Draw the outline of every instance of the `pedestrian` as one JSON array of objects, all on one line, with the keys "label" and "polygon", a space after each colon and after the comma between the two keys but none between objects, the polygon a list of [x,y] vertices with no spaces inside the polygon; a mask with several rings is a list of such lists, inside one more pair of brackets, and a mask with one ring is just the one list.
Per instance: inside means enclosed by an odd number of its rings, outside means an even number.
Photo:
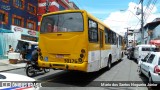
[{"label": "pedestrian", "polygon": [[9,49],[8,53],[10,53],[14,52],[14,50],[12,46],[10,45],[9,44]]},{"label": "pedestrian", "polygon": [[26,50],[25,45],[23,45],[21,51],[21,56],[23,60],[26,59]]}]

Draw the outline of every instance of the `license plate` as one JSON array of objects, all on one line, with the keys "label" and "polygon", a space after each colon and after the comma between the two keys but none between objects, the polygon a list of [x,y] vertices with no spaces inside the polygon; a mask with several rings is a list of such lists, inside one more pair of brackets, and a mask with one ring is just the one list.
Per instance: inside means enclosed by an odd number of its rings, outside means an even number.
[{"label": "license plate", "polygon": [[56,55],[56,58],[63,58],[65,56],[63,55],[60,54]]}]

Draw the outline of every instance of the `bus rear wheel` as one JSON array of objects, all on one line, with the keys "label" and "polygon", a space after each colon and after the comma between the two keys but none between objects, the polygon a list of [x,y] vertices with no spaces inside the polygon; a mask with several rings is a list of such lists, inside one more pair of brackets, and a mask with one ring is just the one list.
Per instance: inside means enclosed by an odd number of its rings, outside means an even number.
[{"label": "bus rear wheel", "polygon": [[108,62],[107,67],[109,71],[111,68],[111,60],[108,60]]}]

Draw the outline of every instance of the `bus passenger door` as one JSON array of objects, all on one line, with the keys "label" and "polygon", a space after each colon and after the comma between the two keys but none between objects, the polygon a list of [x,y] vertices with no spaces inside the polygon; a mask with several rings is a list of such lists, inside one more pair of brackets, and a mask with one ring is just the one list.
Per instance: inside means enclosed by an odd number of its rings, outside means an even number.
[{"label": "bus passenger door", "polygon": [[104,63],[104,61],[103,58],[104,60],[103,55],[102,51],[103,53],[104,41],[104,31],[100,30],[100,67],[101,69],[104,65],[103,66]]}]

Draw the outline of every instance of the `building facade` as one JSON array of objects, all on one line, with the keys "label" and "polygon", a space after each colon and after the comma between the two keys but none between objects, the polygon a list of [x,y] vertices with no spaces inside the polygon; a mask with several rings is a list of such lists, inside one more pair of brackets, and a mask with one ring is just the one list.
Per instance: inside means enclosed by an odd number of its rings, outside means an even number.
[{"label": "building facade", "polygon": [[40,28],[40,22],[42,15],[46,13],[58,11],[62,10],[75,9],[79,9],[75,4],[74,2],[70,2],[67,0],[0,0],[0,56],[5,55],[8,50],[9,50],[8,46],[11,45],[12,45],[15,50],[17,46],[17,44],[20,40],[23,41],[25,41],[24,40],[37,42],[38,40],[38,36]]},{"label": "building facade", "polygon": [[[12,45],[15,51],[16,45],[18,42],[18,40],[16,39],[32,40],[28,38],[38,38],[36,34],[33,35],[33,33],[37,33],[38,29],[37,30],[38,20],[37,16],[38,4],[38,0],[0,0],[0,56],[5,55],[6,53],[9,49],[8,45]],[[14,32],[15,31],[19,31],[20,35],[19,35]],[[27,31],[27,33],[22,33],[25,31]],[[15,38],[17,37],[17,35],[19,36],[19,38]],[[28,34],[29,33],[31,34]]]},{"label": "building facade", "polygon": [[141,34],[139,30],[140,29],[135,29],[133,30],[128,30],[128,34],[126,31],[124,38],[125,38],[126,46],[126,47],[129,46],[130,47],[138,45],[141,41]]},{"label": "building facade", "polygon": [[[72,6],[71,6],[70,2],[67,0],[38,0],[38,14],[37,12],[38,18],[38,30],[40,30],[40,21],[42,17],[42,15],[46,13],[58,11],[72,9],[76,9]],[[73,5],[75,6],[74,2]]]},{"label": "building facade", "polygon": [[144,27],[144,40],[145,44],[150,44],[148,43],[152,40],[156,40],[159,39],[160,41],[160,19],[158,18],[157,18],[151,22],[146,24]]},{"label": "building facade", "polygon": [[38,21],[37,17],[37,13],[38,1],[36,0],[1,0],[0,3],[0,24],[1,28],[7,29],[9,30],[11,29],[11,25],[15,25],[23,28],[27,28],[33,30],[37,30],[37,23],[38,25],[37,21]]}]

